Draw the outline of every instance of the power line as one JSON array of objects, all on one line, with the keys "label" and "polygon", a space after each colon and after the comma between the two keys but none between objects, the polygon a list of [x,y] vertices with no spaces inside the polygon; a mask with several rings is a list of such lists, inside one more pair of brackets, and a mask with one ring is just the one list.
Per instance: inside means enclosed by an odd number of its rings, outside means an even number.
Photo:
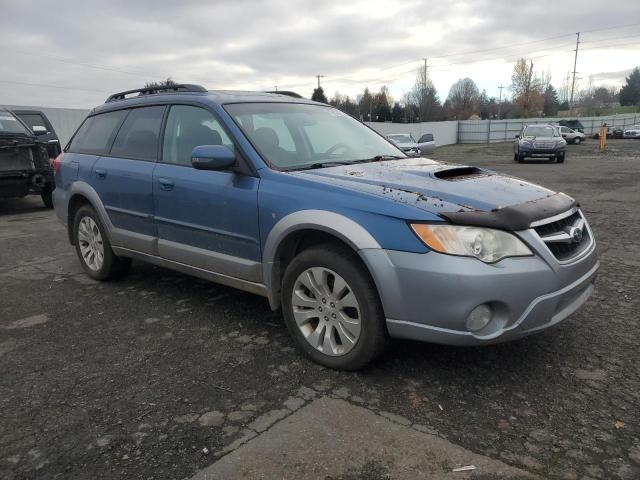
[{"label": "power line", "polygon": [[98,93],[112,93],[112,92],[100,90],[79,88],[73,87],[45,84],[38,83],[22,82],[4,80],[0,80],[0,83],[19,85],[35,86],[40,87],[62,89],[66,90],[79,91]]}]

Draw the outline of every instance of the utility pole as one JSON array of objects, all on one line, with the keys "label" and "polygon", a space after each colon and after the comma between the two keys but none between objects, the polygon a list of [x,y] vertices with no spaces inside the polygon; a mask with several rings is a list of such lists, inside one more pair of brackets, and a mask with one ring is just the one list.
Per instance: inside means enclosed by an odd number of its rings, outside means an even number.
[{"label": "utility pole", "polygon": [[499,95],[499,103],[498,116],[498,120],[500,117],[501,111],[501,107],[502,91],[505,87],[501,85],[498,87],[500,92]]},{"label": "utility pole", "polygon": [[316,76],[317,78],[318,88],[320,88],[320,78],[324,78],[326,76],[318,74]]},{"label": "utility pole", "polygon": [[423,58],[424,62],[424,72],[423,85],[421,99],[421,103],[419,111],[421,119],[419,120],[424,121],[425,112],[426,108],[427,81],[428,58]]},{"label": "utility pole", "polygon": [[573,106],[574,99],[574,92],[575,86],[577,61],[580,41],[580,32],[576,32],[577,37],[574,61],[573,76],[571,89],[570,104],[570,109],[572,112],[574,105]]}]

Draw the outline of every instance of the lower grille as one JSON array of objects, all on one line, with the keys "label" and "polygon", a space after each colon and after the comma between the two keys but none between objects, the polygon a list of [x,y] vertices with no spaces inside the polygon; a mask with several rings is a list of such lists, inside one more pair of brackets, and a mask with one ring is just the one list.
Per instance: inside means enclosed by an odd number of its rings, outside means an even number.
[{"label": "lower grille", "polygon": [[535,226],[534,229],[544,243],[557,260],[561,261],[567,261],[580,255],[591,243],[592,239],[584,218],[578,209],[575,212],[559,220]]}]

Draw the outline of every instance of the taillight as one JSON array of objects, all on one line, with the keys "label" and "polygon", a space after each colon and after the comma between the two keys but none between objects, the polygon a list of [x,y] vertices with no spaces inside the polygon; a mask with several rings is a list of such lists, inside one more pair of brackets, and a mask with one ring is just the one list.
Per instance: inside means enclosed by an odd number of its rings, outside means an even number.
[{"label": "taillight", "polygon": [[61,153],[53,160],[52,165],[55,174],[56,173],[59,171],[59,170],[61,166],[64,154],[65,153]]}]

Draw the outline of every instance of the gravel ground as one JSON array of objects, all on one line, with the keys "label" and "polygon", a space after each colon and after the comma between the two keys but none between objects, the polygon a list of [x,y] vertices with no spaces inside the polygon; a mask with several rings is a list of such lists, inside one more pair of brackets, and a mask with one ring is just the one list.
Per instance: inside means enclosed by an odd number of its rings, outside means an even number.
[{"label": "gravel ground", "polygon": [[294,352],[279,313],[273,313],[262,298],[137,262],[129,275],[118,281],[99,285],[84,275],[62,228],[37,197],[0,203],[0,478],[187,478],[319,395],[338,398],[431,433],[472,451],[546,478],[640,478],[640,354],[638,350],[640,298],[640,141],[613,140],[606,155],[597,154],[595,140],[578,146],[569,146],[566,164],[514,164],[511,145],[464,145],[439,148],[433,158],[488,167],[566,192],[580,201],[598,239],[602,265],[594,294],[586,306],[556,328],[518,342],[482,348],[457,348],[400,341],[380,360],[357,374],[334,372],[311,363]]}]

